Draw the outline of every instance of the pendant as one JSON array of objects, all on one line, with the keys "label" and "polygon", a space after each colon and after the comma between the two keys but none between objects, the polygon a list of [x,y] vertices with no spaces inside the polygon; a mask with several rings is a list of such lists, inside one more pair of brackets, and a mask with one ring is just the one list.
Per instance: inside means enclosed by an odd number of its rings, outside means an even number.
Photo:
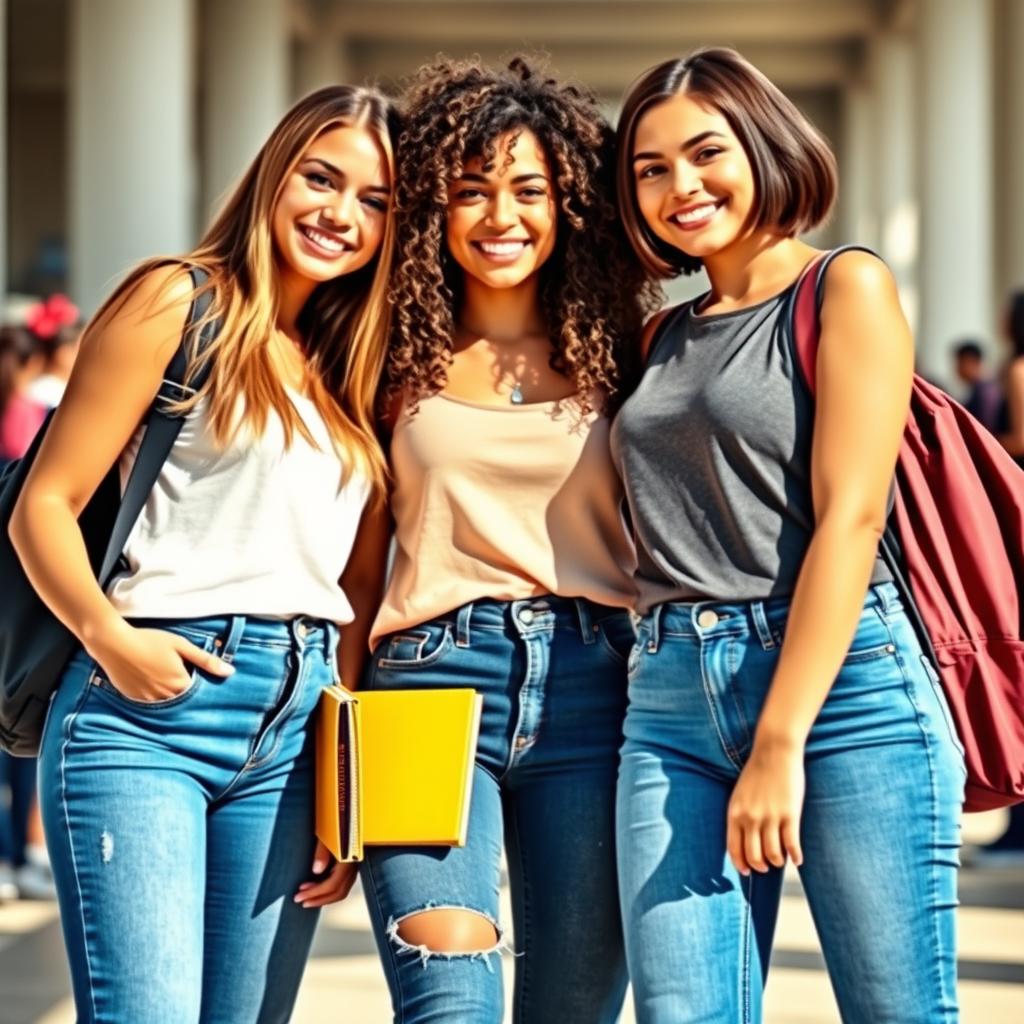
[{"label": "pendant", "polygon": [[524,400],[521,389],[520,382],[516,381],[513,386],[509,398],[512,405],[522,405]]}]

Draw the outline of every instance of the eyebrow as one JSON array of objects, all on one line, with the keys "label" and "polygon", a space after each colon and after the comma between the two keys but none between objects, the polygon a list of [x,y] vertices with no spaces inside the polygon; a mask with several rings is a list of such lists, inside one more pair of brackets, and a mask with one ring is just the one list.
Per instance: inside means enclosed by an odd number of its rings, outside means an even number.
[{"label": "eyebrow", "polygon": [[[301,162],[306,163],[315,163],[320,165],[329,172],[338,178],[344,179],[346,176],[342,170],[323,158],[319,157],[307,157]],[[368,187],[368,191],[389,195],[391,190],[385,185],[374,185]]]},{"label": "eyebrow", "polygon": [[[681,151],[688,150],[711,137],[726,138],[723,134],[714,130],[708,130],[694,136],[685,142],[679,147]],[[636,154],[633,158],[634,162],[644,160],[661,158],[664,154],[654,151],[646,151]]]},{"label": "eyebrow", "polygon": [[[548,176],[542,173],[536,172],[532,172],[516,176],[509,183],[514,185],[523,183],[530,180],[539,179],[546,182],[549,181]],[[485,175],[474,173],[465,173],[457,180],[487,183],[491,180]]]}]

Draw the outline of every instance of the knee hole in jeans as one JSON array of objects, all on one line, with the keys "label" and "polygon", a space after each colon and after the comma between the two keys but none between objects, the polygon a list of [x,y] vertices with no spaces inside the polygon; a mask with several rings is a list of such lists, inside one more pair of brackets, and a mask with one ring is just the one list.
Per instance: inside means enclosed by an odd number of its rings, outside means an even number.
[{"label": "knee hole in jeans", "polygon": [[499,926],[484,913],[459,907],[428,907],[419,911],[415,911],[389,923],[389,936],[400,950],[419,952],[424,961],[431,956],[485,956],[497,950],[503,941]]}]

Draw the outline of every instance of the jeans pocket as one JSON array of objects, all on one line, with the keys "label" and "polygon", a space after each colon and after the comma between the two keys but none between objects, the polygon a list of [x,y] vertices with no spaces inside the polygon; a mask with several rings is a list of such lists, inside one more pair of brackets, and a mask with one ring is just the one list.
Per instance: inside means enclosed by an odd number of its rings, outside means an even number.
[{"label": "jeans pocket", "polygon": [[[193,664],[189,674],[189,682],[182,690],[169,697],[151,701],[135,699],[126,695],[115,686],[98,663],[94,663],[89,681],[102,693],[109,697],[114,701],[134,710],[158,710],[176,706],[188,700],[198,692],[203,682],[202,672]],[[195,635],[188,638],[209,653],[213,646],[213,637]]]},{"label": "jeans pocket", "polygon": [[429,623],[415,629],[392,635],[385,640],[382,654],[376,661],[376,668],[383,670],[396,670],[405,671],[421,669],[434,665],[453,649],[454,641],[451,625],[447,623]]}]

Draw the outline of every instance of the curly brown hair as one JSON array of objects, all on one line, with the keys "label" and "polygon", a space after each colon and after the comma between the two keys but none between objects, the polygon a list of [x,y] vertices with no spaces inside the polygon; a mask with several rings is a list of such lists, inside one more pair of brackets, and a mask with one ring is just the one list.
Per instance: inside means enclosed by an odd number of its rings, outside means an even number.
[{"label": "curly brown hair", "polygon": [[445,229],[450,182],[459,179],[467,162],[477,156],[493,164],[499,137],[529,131],[535,135],[549,160],[555,180],[558,218],[555,250],[541,269],[540,301],[553,346],[551,366],[574,382],[584,413],[594,407],[605,408],[628,391],[634,375],[636,346],[645,313],[656,306],[660,292],[633,257],[614,203],[613,134],[591,94],[574,85],[560,83],[524,57],[516,57],[503,69],[491,69],[477,60],[459,61],[442,57],[420,69],[406,92],[406,126],[400,138],[396,179],[397,234],[390,294],[394,312],[383,402],[389,404],[403,396],[412,406],[445,387],[463,275],[446,250]]}]

